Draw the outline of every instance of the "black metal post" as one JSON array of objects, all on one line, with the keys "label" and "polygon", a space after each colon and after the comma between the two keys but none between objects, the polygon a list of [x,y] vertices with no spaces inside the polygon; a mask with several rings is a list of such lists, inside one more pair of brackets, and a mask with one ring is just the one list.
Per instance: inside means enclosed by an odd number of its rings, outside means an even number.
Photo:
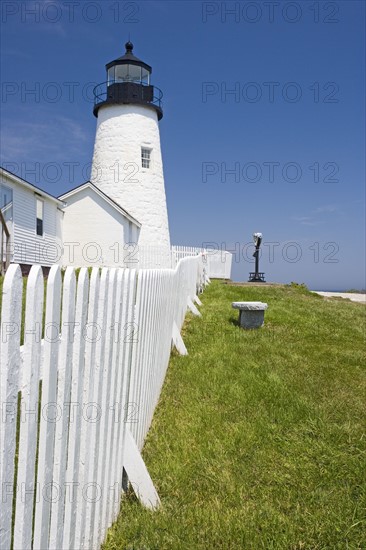
[{"label": "black metal post", "polygon": [[259,278],[259,246],[257,246],[254,254],[255,258],[255,274],[256,278]]}]

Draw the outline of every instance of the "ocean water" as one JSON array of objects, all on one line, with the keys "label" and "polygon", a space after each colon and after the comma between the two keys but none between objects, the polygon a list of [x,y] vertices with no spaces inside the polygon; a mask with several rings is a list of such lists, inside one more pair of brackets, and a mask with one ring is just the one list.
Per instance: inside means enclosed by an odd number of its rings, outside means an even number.
[{"label": "ocean water", "polygon": [[[309,290],[315,291],[332,292],[338,292],[345,293],[349,292],[350,289],[348,287],[345,291],[345,289],[323,288],[310,288]],[[359,293],[364,294],[366,293],[366,290],[355,289],[355,293]]]}]

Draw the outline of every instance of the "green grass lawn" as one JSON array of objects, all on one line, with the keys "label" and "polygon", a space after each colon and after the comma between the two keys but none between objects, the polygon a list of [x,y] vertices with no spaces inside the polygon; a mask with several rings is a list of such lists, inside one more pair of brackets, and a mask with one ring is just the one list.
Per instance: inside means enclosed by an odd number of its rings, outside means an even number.
[{"label": "green grass lawn", "polygon": [[[190,355],[183,357],[173,354],[164,387],[142,454],[162,500],[161,510],[154,512],[143,509],[132,494],[124,498],[119,519],[109,532],[102,550],[138,549],[142,550],[285,549],[366,549],[365,492],[365,374],[364,367],[365,305],[348,302],[326,300],[297,287],[235,287],[214,281],[202,296],[202,318],[188,317],[182,334]],[[238,312],[231,309],[231,301],[258,300],[268,302],[264,328],[245,332],[237,326]]]}]

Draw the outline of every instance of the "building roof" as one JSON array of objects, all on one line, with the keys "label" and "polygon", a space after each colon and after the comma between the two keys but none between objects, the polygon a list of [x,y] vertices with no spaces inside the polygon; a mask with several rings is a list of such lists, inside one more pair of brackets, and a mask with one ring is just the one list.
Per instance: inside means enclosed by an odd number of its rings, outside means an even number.
[{"label": "building roof", "polygon": [[61,207],[65,206],[62,200],[50,194],[42,189],[27,181],[6,169],[0,166],[0,175],[2,175],[31,190],[57,203]]},{"label": "building roof", "polygon": [[100,196],[121,214],[138,227],[141,227],[141,223],[124,209],[116,202],[90,181],[85,182],[63,194],[57,198],[40,188],[30,183],[6,169],[0,166],[0,176],[2,175],[27,188],[55,202],[59,207],[63,208],[65,205],[65,200],[69,197],[77,193],[86,188],[90,188]]},{"label": "building roof", "polygon": [[112,199],[100,189],[96,185],[89,181],[87,181],[63,194],[59,198],[60,200],[65,201],[70,197],[74,195],[87,188],[90,188],[108,203],[121,214],[138,227],[141,228],[141,223],[137,220],[124,209],[115,201]]}]

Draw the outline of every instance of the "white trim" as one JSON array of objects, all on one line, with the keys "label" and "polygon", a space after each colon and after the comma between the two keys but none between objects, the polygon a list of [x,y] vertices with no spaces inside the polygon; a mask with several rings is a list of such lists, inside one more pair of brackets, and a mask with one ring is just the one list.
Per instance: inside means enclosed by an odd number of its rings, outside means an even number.
[{"label": "white trim", "polygon": [[3,177],[7,178],[15,183],[17,183],[34,192],[37,193],[46,199],[49,199],[55,202],[59,205],[64,206],[63,201],[53,196],[34,185],[13,174],[2,167],[0,167],[0,173]]},{"label": "white trim", "polygon": [[130,215],[128,212],[118,205],[96,186],[90,182],[86,182],[86,183],[60,196],[59,199],[65,202],[68,198],[74,195],[87,188],[91,189],[115,209],[125,217],[137,227],[141,228],[141,223]]}]

